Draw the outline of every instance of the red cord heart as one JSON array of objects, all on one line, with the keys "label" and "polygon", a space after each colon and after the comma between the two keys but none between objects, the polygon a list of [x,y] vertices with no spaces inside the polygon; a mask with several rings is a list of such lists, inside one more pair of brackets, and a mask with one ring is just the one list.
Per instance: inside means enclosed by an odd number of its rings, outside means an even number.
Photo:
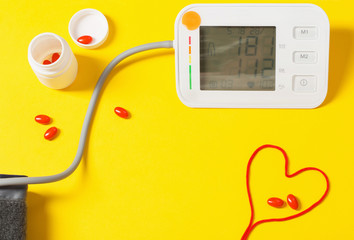
[{"label": "red cord heart", "polygon": [[[307,213],[313,209],[317,206],[324,200],[328,193],[329,189],[329,180],[326,174],[322,170],[315,168],[311,167],[303,168],[292,174],[288,174],[288,161],[289,163],[288,157],[285,151],[280,147],[272,145],[263,145],[255,150],[249,160],[247,167],[246,182],[247,180],[247,190],[251,211],[251,215],[249,224],[242,237],[241,240],[246,240],[250,234],[253,229],[258,225],[268,222],[273,222],[277,221],[278,222],[290,220],[301,216]],[[288,179],[296,176],[306,171],[316,171],[322,174],[326,181],[326,189],[324,193],[320,199],[308,208],[294,215],[288,216],[289,217],[280,218],[264,219],[253,223],[254,219],[254,209],[251,195],[249,181],[251,163],[259,151],[266,148],[273,148],[279,150],[283,154],[285,161],[285,175]]]}]

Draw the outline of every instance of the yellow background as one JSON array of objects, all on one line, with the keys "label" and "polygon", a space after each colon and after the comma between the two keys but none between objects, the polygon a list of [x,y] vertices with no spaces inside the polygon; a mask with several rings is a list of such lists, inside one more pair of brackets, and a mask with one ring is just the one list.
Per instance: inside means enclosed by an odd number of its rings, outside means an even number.
[{"label": "yellow background", "polygon": [[[67,179],[56,183],[29,186],[28,199],[28,240],[92,239],[153,240],[240,239],[248,223],[250,214],[245,183],[246,165],[251,154],[258,146],[268,143],[282,146],[290,156],[290,172],[309,166],[321,168],[328,174],[331,184],[330,194],[321,205],[303,217],[283,223],[268,223],[257,227],[248,239],[354,239],[353,217],[354,177],[353,145],[354,123],[354,54],[353,47],[354,31],[353,2],[349,0],[311,1],[326,10],[331,26],[329,89],[326,100],[319,108],[311,110],[219,109],[192,109],[185,106],[178,99],[175,88],[174,53],[172,49],[151,51],[130,57],[115,70],[106,84],[95,115],[85,156],[77,171]],[[174,21],[179,11],[192,1],[92,0],[73,1],[68,0],[14,1],[0,0],[0,7],[0,167],[2,173],[38,176],[58,173],[68,167],[75,155],[82,123],[94,85],[105,66],[120,52],[143,43],[174,39]],[[285,199],[290,192],[298,197],[303,209],[317,199],[324,190],[324,181],[318,173],[306,173],[292,180],[284,179],[283,159],[278,151],[266,150],[255,159],[251,177],[257,219],[273,216],[283,216],[296,212],[288,207],[280,210],[267,206],[266,199],[273,196]],[[79,72],[75,84],[64,90],[51,90],[37,80],[27,61],[27,47],[32,38],[41,32],[54,32],[67,40],[78,60]],[[105,44],[96,50],[86,50],[75,45],[68,34],[68,23],[73,14],[82,8],[96,8],[108,18],[110,34]],[[47,127],[33,121],[36,114],[47,114],[53,118],[52,125],[60,128],[60,135],[51,142],[44,140],[43,135]],[[131,111],[132,118],[127,121],[118,117],[112,112],[117,105]]]}]

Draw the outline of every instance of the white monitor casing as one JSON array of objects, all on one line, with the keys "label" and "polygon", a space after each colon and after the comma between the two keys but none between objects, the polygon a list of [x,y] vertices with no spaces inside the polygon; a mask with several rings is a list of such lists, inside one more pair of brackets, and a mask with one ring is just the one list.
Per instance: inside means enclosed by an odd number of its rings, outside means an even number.
[{"label": "white monitor casing", "polygon": [[[326,97],[328,84],[329,38],[330,30],[328,17],[320,7],[312,4],[194,4],[186,7],[178,14],[175,24],[175,39],[174,43],[176,64],[176,85],[179,98],[187,106],[197,108],[314,108],[320,105]],[[190,31],[182,22],[183,15],[191,10],[200,15],[201,22],[199,26],[219,26],[260,27],[267,26],[276,28],[275,55],[275,91],[209,90],[200,90],[200,33],[199,28]]]}]

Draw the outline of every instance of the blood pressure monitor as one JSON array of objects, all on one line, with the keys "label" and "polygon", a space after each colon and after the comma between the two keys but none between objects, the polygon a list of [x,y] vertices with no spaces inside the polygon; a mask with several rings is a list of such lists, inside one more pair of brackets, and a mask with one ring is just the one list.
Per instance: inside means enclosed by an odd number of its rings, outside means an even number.
[{"label": "blood pressure monitor", "polygon": [[316,5],[308,4],[196,4],[185,7],[179,14],[175,23],[176,77],[176,85],[179,98],[186,106],[201,108],[314,108],[320,105],[326,97],[328,84],[329,30],[329,23],[328,18],[324,11]]}]

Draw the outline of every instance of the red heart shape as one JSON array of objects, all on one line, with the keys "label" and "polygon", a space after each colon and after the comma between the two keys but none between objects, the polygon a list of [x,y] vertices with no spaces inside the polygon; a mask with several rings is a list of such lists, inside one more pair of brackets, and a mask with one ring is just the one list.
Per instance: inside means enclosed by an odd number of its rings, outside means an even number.
[{"label": "red heart shape", "polygon": [[[263,223],[269,222],[273,222],[277,221],[277,222],[290,220],[301,216],[307,213],[313,209],[317,206],[324,200],[328,193],[329,189],[329,180],[326,174],[322,170],[315,168],[311,167],[303,168],[292,174],[288,174],[288,161],[289,163],[288,157],[285,151],[280,147],[273,145],[263,145],[255,150],[249,160],[247,167],[246,181],[247,185],[247,190],[251,211],[251,215],[249,224],[242,237],[241,240],[246,240],[250,234],[253,229],[257,226]],[[322,174],[326,181],[326,189],[324,193],[320,199],[312,205],[306,209],[296,214],[287,217],[281,218],[264,219],[253,223],[254,219],[254,209],[250,189],[249,180],[251,163],[259,151],[266,148],[273,148],[279,150],[283,154],[285,161],[285,175],[288,179],[296,176],[304,172],[309,171],[316,171]]]}]

